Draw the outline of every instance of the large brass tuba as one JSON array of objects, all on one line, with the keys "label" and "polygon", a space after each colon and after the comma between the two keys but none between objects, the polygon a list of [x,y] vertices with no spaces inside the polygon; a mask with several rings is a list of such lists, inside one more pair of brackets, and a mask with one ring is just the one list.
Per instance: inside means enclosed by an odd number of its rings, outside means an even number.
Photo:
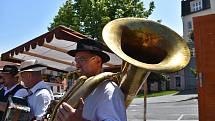
[{"label": "large brass tuba", "polygon": [[188,47],[185,41],[175,32],[169,28],[156,22],[148,20],[141,18],[120,18],[110,22],[104,27],[102,35],[105,42],[110,49],[117,55],[129,64],[124,64],[126,73],[122,73],[122,81],[120,85],[122,90],[126,96],[125,103],[127,107],[136,95],[143,83],[146,79],[151,71],[158,72],[173,72],[178,71],[185,67],[188,63],[190,58],[190,52]]},{"label": "large brass tuba", "polygon": [[76,106],[78,102],[80,97],[86,98],[90,92],[92,92],[100,83],[108,78],[117,77],[115,78],[120,78],[121,82],[119,84],[122,90],[125,95],[125,103],[126,107],[128,106],[136,95],[142,85],[150,73],[151,71],[162,72],[174,72],[179,70],[183,68],[188,64],[190,57],[190,53],[187,45],[185,41],[176,33],[167,27],[156,22],[155,22],[141,18],[120,18],[122,19],[117,19],[110,22],[104,27],[103,32],[103,38],[108,47],[117,55],[124,60],[122,67],[122,71],[118,73],[105,72],[93,77],[91,77],[84,82],[81,80],[79,84],[69,91],[55,108],[53,112],[51,120],[55,120],[56,111],[59,105],[64,101],[68,102],[71,106]]}]

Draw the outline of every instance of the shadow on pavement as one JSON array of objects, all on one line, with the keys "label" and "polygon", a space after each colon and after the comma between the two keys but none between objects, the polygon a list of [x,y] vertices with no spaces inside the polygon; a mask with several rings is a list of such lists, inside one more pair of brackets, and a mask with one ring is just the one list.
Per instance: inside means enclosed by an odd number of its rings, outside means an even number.
[{"label": "shadow on pavement", "polygon": [[176,94],[174,95],[184,95],[195,94],[199,93],[197,91],[197,89],[191,89],[189,90],[183,90]]}]

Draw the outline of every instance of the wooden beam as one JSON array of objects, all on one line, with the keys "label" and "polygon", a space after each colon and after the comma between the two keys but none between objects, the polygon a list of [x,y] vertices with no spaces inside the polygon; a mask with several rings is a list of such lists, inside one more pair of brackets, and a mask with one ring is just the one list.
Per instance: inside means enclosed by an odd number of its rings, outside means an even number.
[{"label": "wooden beam", "polygon": [[[43,46],[50,49],[58,51],[65,53],[69,52],[68,51],[68,50],[61,48],[48,44],[45,44],[44,42]],[[109,63],[104,63],[104,65],[111,67],[115,66],[114,65]]]},{"label": "wooden beam", "polygon": [[[62,31],[77,38],[82,39],[84,38],[77,35],[76,34],[80,34],[81,33],[75,32],[70,32],[63,30]],[[75,34],[73,33],[77,33]],[[82,37],[82,34],[81,35]],[[84,35],[84,37],[85,37],[85,36]],[[87,38],[87,37],[86,36],[86,38]]]},{"label": "wooden beam", "polygon": [[44,42],[43,47],[44,47],[54,50],[59,51],[65,53],[69,52],[68,51],[68,50],[61,48],[48,44],[45,44]]},{"label": "wooden beam", "polygon": [[37,54],[38,53],[28,52],[21,52],[24,54],[37,57],[48,60],[56,62],[61,63],[66,65],[75,66],[75,63],[74,62],[70,63],[72,62],[68,62],[61,60],[49,57]]}]

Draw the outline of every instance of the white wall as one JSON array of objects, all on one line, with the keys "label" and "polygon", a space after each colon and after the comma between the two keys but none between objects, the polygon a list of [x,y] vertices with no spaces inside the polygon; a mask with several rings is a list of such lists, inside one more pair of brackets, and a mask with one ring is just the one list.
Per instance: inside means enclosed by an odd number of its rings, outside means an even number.
[{"label": "white wall", "polygon": [[[62,84],[56,83],[46,82],[52,89],[52,90],[54,94],[57,93],[63,93],[64,92],[63,88],[61,88],[62,86]],[[58,92],[57,88],[61,89],[59,91]]]}]

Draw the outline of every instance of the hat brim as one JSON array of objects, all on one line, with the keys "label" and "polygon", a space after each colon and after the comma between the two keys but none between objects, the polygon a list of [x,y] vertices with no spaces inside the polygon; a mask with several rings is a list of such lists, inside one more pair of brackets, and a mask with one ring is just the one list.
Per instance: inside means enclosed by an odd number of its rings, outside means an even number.
[{"label": "hat brim", "polygon": [[[14,74],[13,74],[10,72],[5,72],[1,70],[0,69],[0,73],[3,74],[9,74],[14,75]],[[17,74],[19,74],[17,73],[19,72],[15,73],[15,75]]]},{"label": "hat brim", "polygon": [[47,68],[48,67],[35,67],[37,68],[33,68],[20,71],[19,73],[24,72],[30,72],[41,71]]},{"label": "hat brim", "polygon": [[10,72],[5,72],[1,71],[0,73],[5,74],[10,74]]},{"label": "hat brim", "polygon": [[85,50],[87,49],[82,50],[78,49],[80,50],[71,50],[66,53],[74,57],[76,56],[74,55],[78,52],[85,51],[93,52],[92,53],[97,55],[101,57],[103,61],[103,63],[105,63],[109,61],[110,59],[109,55],[101,51],[91,50]]}]

